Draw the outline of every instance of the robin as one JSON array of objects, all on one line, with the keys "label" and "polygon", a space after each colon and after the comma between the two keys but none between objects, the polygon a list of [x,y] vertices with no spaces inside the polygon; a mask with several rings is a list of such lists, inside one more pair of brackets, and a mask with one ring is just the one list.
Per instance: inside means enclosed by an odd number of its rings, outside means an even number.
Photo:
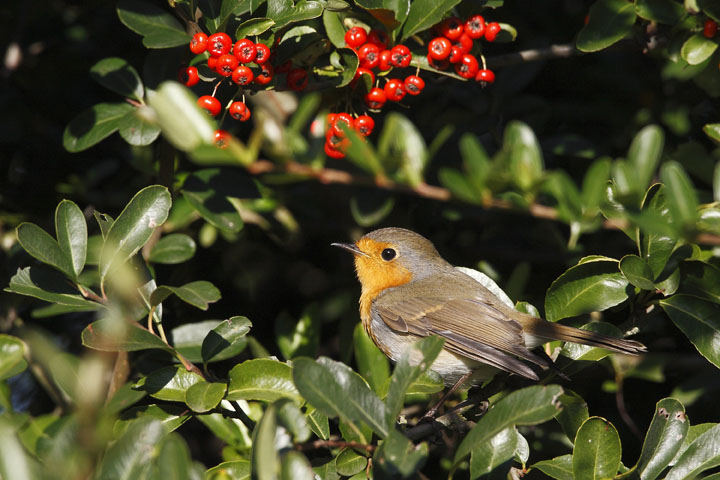
[{"label": "robin", "polygon": [[355,243],[332,243],[353,254],[357,275],[362,286],[360,301],[360,316],[366,332],[383,353],[394,361],[398,360],[409,343],[426,336],[437,335],[445,339],[444,348],[431,366],[453,390],[464,383],[478,384],[502,371],[539,381],[539,377],[531,366],[554,367],[550,358],[531,352],[533,348],[554,339],[597,347],[625,354],[637,354],[647,350],[643,343],[614,337],[550,322],[518,311],[507,305],[478,281],[459,270],[443,259],[429,240],[412,231],[399,228],[384,228],[368,233]]}]

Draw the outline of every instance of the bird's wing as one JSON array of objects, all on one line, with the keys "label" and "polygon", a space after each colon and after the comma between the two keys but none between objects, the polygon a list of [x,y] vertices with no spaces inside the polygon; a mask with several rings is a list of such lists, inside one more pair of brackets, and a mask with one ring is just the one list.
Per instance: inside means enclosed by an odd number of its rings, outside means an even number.
[{"label": "bird's wing", "polygon": [[502,308],[478,298],[438,299],[419,297],[390,303],[384,302],[373,306],[381,318],[391,329],[421,336],[436,334],[446,339],[445,347],[452,352],[498,367],[503,370],[530,378],[537,379],[535,372],[517,357],[541,366],[549,366],[547,361],[531,352],[525,347],[524,338],[521,325],[504,313]]}]

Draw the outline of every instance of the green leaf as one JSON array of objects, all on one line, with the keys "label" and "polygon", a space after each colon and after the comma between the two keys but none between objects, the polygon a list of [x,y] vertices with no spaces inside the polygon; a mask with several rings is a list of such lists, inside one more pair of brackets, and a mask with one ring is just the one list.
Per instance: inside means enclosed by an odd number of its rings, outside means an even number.
[{"label": "green leaf", "polygon": [[385,355],[374,343],[366,333],[362,323],[357,323],[354,329],[353,336],[354,355],[358,371],[367,381],[374,392],[379,394],[385,383],[390,377],[390,371],[389,360]]},{"label": "green leaf", "polygon": [[168,297],[173,294],[177,296],[182,300],[202,310],[207,310],[210,304],[218,301],[221,297],[219,290],[211,283],[205,281],[195,281],[179,287],[175,287],[162,285],[152,292],[150,299],[151,305],[155,306],[160,304]]},{"label": "green leaf", "polygon": [[696,261],[685,261],[681,263],[682,280],[678,293],[683,293],[697,296],[720,303],[720,268],[704,262]]},{"label": "green leaf", "polygon": [[720,465],[720,424],[718,424],[701,435],[691,444],[680,457],[664,479],[668,480],[677,480],[694,478],[703,471]]},{"label": "green leaf", "polygon": [[156,448],[158,452],[153,471],[155,478],[162,479],[185,480],[194,480],[197,478],[194,474],[189,448],[181,436],[176,433],[167,436]]},{"label": "green leaf", "polygon": [[584,422],[578,431],[575,439],[572,462],[574,477],[577,480],[605,478],[612,478],[617,474],[621,460],[621,445],[617,431],[613,425],[603,418],[597,417],[591,417]]},{"label": "green leaf", "polygon": [[153,263],[172,264],[181,263],[189,259],[194,255],[196,248],[195,241],[190,237],[184,234],[175,233],[162,237],[154,246],[150,253],[148,260]]},{"label": "green leaf", "polygon": [[0,334],[0,381],[5,380],[23,371],[27,368],[27,363],[24,357],[25,353],[25,345],[19,338],[4,334]]},{"label": "green leaf", "polygon": [[154,448],[163,438],[168,433],[162,423],[156,420],[140,420],[133,423],[106,451],[97,470],[97,478],[110,479],[120,479],[141,478],[141,473],[151,464],[155,452]]},{"label": "green leaf", "polygon": [[310,0],[300,0],[294,4],[292,0],[267,0],[267,17],[275,22],[273,29],[278,30],[291,23],[307,20],[319,17],[323,12],[323,6],[321,2]]},{"label": "green leaf", "polygon": [[[513,458],[517,446],[518,436],[516,429],[513,427],[508,427],[495,435],[488,441],[479,445],[471,451],[470,470],[470,474],[473,479],[489,474],[505,463]],[[498,473],[505,474],[509,472],[510,465],[508,465]]]},{"label": "green leaf", "polygon": [[[658,279],[665,268],[671,256],[677,241],[676,239],[662,231],[656,231],[647,228],[640,230],[640,240],[639,244],[641,257],[646,260],[653,273],[653,280]],[[649,213],[655,217],[657,221],[665,224],[669,223],[669,210],[667,206],[666,195],[666,187],[661,184],[657,184],[650,187],[644,199],[642,208],[644,213]]]},{"label": "green leaf", "polygon": [[69,200],[63,200],[58,204],[55,214],[55,223],[57,242],[65,257],[70,259],[75,280],[83,269],[85,264],[87,253],[87,243],[88,239],[87,230],[87,224],[84,215],[78,206],[73,202]]},{"label": "green leaf", "polygon": [[118,3],[117,10],[120,21],[131,30],[143,36],[143,44],[148,48],[168,48],[188,44],[191,37],[177,20],[169,13],[151,4],[135,0],[123,0]]},{"label": "green leaf", "polygon": [[245,337],[252,326],[251,322],[245,317],[241,316],[234,316],[217,324],[213,329],[209,331],[202,341],[201,353],[203,363],[214,361],[225,357],[227,353],[223,354],[229,350],[235,351],[238,344],[242,344],[243,348],[246,343]]},{"label": "green leaf", "polygon": [[202,377],[196,373],[188,371],[182,366],[176,365],[161,368],[152,372],[146,377],[141,378],[136,384],[135,388],[146,392],[151,396],[160,400],[182,402],[186,402],[186,393],[190,387],[205,381]]},{"label": "green leaf", "polygon": [[382,438],[386,437],[388,432],[385,420],[387,416],[385,406],[371,390],[360,376],[345,365],[322,356],[318,361],[303,357],[299,357],[294,362],[293,379],[298,390],[309,403],[331,417],[339,416],[350,421],[363,421],[369,426]]},{"label": "green leaf", "polygon": [[[152,419],[161,422],[168,432],[174,431],[192,418],[186,406],[182,406],[166,404],[161,405],[153,404],[134,407],[127,410],[123,411],[113,427],[113,436],[118,437],[124,433],[130,426],[139,421],[145,421]],[[146,392],[139,392],[144,395]]]},{"label": "green leaf", "polygon": [[460,0],[416,0],[411,3],[409,11],[402,30],[402,34],[400,40],[403,41],[415,34],[424,30],[428,29],[441,21],[447,12],[460,2]]},{"label": "green leaf", "polygon": [[311,465],[307,458],[300,452],[296,451],[288,451],[282,458],[280,476],[280,480],[315,480],[315,476]]},{"label": "green leaf", "polygon": [[610,174],[610,161],[606,159],[598,159],[589,167],[584,177],[583,182],[581,195],[583,211],[584,215],[591,215],[595,216],[599,207],[605,198],[605,192]]},{"label": "green leaf", "polygon": [[72,120],[67,126],[63,134],[63,145],[66,150],[72,153],[76,153],[88,149],[114,133],[119,127],[124,116],[133,111],[134,107],[126,103],[99,103],[85,110]]},{"label": "green leaf", "polygon": [[428,444],[424,442],[418,445],[414,445],[399,431],[393,428],[389,432],[387,437],[380,445],[373,455],[373,469],[378,471],[375,474],[377,478],[412,478],[424,465],[428,455]]},{"label": "green leaf", "polygon": [[341,17],[338,13],[327,9],[325,9],[323,13],[323,24],[328,38],[335,48],[345,48],[346,46],[344,36],[346,31]]},{"label": "green leaf", "polygon": [[635,11],[638,16],[644,19],[653,21],[669,25],[673,25],[679,22],[685,12],[680,4],[672,0],[636,0],[635,5]]},{"label": "green leaf", "polygon": [[303,399],[293,383],[293,374],[294,368],[284,363],[274,360],[264,358],[244,361],[231,369],[229,373],[229,381],[227,400],[258,400],[266,402],[272,402],[281,398],[288,398],[298,403],[302,403]]},{"label": "green leaf", "polygon": [[187,389],[185,398],[185,402],[194,412],[206,412],[216,407],[224,397],[227,388],[227,384],[218,382],[212,383],[203,381],[194,384]]},{"label": "green leaf", "polygon": [[184,196],[195,210],[211,224],[223,231],[230,233],[241,231],[244,222],[230,200],[236,198],[242,199],[255,198],[259,196],[257,187],[250,177],[236,169],[211,168],[196,171],[185,180],[182,190]]},{"label": "green leaf", "polygon": [[149,239],[155,228],[160,226],[166,220],[171,204],[170,194],[167,188],[159,185],[153,185],[140,190],[130,201],[109,229],[101,252],[99,270],[102,285],[110,269],[125,262],[142,248]]},{"label": "green leaf", "polygon": [[278,449],[282,446],[277,444],[276,440],[277,428],[276,405],[271,403],[265,411],[262,417],[259,421],[253,433],[252,443],[253,447],[251,454],[251,469],[253,474],[253,478],[260,480],[276,480],[280,471],[280,461]]},{"label": "green leaf", "polygon": [[244,350],[247,345],[247,339],[243,336],[236,339],[228,346],[222,338],[210,333],[214,328],[219,327],[219,330],[223,330],[222,323],[229,321],[234,321],[234,319],[243,319],[246,317],[233,317],[228,320],[209,320],[193,323],[188,323],[175,328],[171,332],[172,343],[177,351],[185,357],[189,362],[203,362],[202,348],[207,337],[221,344],[216,346],[221,350],[212,356],[207,363],[219,361],[234,357]]},{"label": "green leaf", "polygon": [[690,65],[699,65],[711,57],[718,47],[718,43],[706,37],[700,33],[697,33],[688,38],[682,46],[681,51],[682,58]]},{"label": "green leaf", "polygon": [[17,237],[20,244],[31,256],[42,262],[55,268],[72,279],[76,279],[77,275],[74,270],[72,258],[62,249],[57,241],[49,234],[41,228],[34,224],[30,223],[21,223],[17,228]]},{"label": "green leaf", "polygon": [[386,116],[383,129],[378,142],[378,154],[384,158],[392,158],[394,162],[399,162],[399,170],[398,175],[401,180],[411,186],[416,187],[424,182],[423,173],[427,160],[427,147],[423,138],[415,125],[405,116],[396,112],[391,112]]},{"label": "green leaf", "polygon": [[720,369],[720,345],[716,340],[720,332],[720,304],[688,295],[675,295],[669,298],[660,300],[660,305],[673,322],[695,346],[699,353]]},{"label": "green leaf", "polygon": [[569,454],[557,457],[550,460],[541,461],[533,464],[531,468],[539,470],[553,479],[562,480],[574,480],[572,465],[572,455]]},{"label": "green leaf", "polygon": [[311,406],[307,404],[306,418],[307,424],[315,435],[324,440],[329,439],[330,433],[329,421],[328,416]]},{"label": "green leaf", "polygon": [[282,354],[285,359],[291,359],[298,356],[315,356],[320,343],[320,335],[321,323],[317,313],[314,309],[307,309],[298,320],[286,313],[281,313],[277,318],[275,324],[275,331],[277,344]]},{"label": "green leaf", "polygon": [[128,322],[121,318],[108,317],[91,323],[83,330],[81,336],[83,345],[89,348],[102,351],[135,351],[149,349],[159,349],[174,353],[173,349],[166,344],[157,336],[142,328],[136,324]]},{"label": "green leaf", "polygon": [[144,97],[144,88],[141,80],[137,72],[126,60],[116,57],[111,57],[98,61],[90,70],[90,74],[91,78],[106,88],[122,96],[142,102]]},{"label": "green leaf", "polygon": [[720,123],[715,123],[711,124],[707,124],[703,126],[703,132],[714,141],[717,143],[720,143]]},{"label": "green leaf", "polygon": [[660,176],[666,188],[666,195],[665,199],[668,205],[671,219],[677,225],[682,226],[686,225],[693,226],[697,218],[697,211],[698,203],[697,192],[694,188],[689,178],[680,164],[674,161],[664,162],[661,168]]},{"label": "green leaf", "polygon": [[192,151],[204,144],[212,144],[216,127],[214,120],[203,110],[197,104],[197,98],[189,89],[174,81],[165,81],[159,87],[155,94],[149,98],[148,103],[156,114],[157,124],[161,127],[163,134],[173,146],[185,152]]},{"label": "green leaf", "polygon": [[543,174],[544,164],[540,148],[536,136],[530,127],[521,121],[512,121],[506,126],[501,154],[509,166],[510,172],[514,182],[522,191],[527,191],[533,188],[540,180]]},{"label": "green leaf", "polygon": [[578,35],[576,45],[578,49],[584,52],[594,52],[609,47],[631,33],[636,17],[633,3],[622,0],[597,0],[590,9],[588,22],[581,30]]},{"label": "green leaf", "polygon": [[229,479],[238,480],[250,480],[251,476],[251,471],[250,462],[246,460],[234,460],[232,461],[223,462],[207,470],[205,478],[207,480],[225,480]]},{"label": "green leaf", "polygon": [[299,443],[307,441],[310,436],[311,432],[305,417],[300,408],[296,403],[285,399],[285,401],[277,402],[279,406],[277,413],[278,423],[288,431],[292,436],[294,441]]},{"label": "green leaf", "polygon": [[[350,199],[350,208],[353,218],[357,224],[363,227],[369,227],[377,224],[387,217],[393,210],[395,203],[394,197],[374,192],[368,195],[354,196]],[[366,208],[360,207],[363,201],[370,204]],[[375,209],[369,212],[369,208]]]},{"label": "green leaf", "polygon": [[34,297],[49,302],[85,309],[103,309],[104,305],[88,300],[78,293],[78,290],[69,285],[66,277],[54,271],[36,268],[27,267],[23,269],[18,269],[17,273],[10,279],[9,285],[6,291]]},{"label": "green leaf", "polygon": [[491,170],[491,160],[480,142],[476,136],[466,132],[460,139],[459,144],[460,151],[463,161],[463,167],[468,176],[468,180],[472,185],[473,197],[475,197],[486,188],[486,184]]},{"label": "green leaf", "polygon": [[135,382],[127,382],[118,388],[106,404],[105,407],[105,411],[110,414],[116,415],[130,407],[146,396],[146,392],[138,391],[133,388]]},{"label": "green leaf", "polygon": [[664,398],[657,403],[654,416],[646,434],[641,454],[635,469],[643,480],[653,480],[659,476],[674,458],[682,445],[681,439],[685,439],[689,428],[689,422],[682,404],[674,398]]},{"label": "green leaf", "polygon": [[351,448],[343,448],[338,454],[335,459],[335,464],[337,473],[344,476],[352,476],[362,471],[366,468],[368,461],[366,457],[357,453]]},{"label": "green leaf", "polygon": [[350,144],[346,151],[347,158],[360,168],[376,176],[384,174],[384,169],[375,151],[370,143],[356,133],[355,130],[347,128],[342,123],[343,131],[350,140]]},{"label": "green leaf", "polygon": [[633,179],[638,191],[645,191],[654,175],[662,153],[664,144],[664,134],[662,129],[656,125],[648,125],[641,130],[634,138],[628,152],[627,160],[633,172]]},{"label": "green leaf", "polygon": [[[107,233],[114,222],[114,219],[109,215],[101,213],[97,211],[93,211],[93,215],[97,222],[100,228],[103,241],[107,237]],[[97,256],[99,260],[99,251]],[[94,264],[100,263],[99,261]]]},{"label": "green leaf", "polygon": [[5,418],[0,418],[0,477],[5,479],[22,480],[31,480],[39,478],[40,469],[35,469],[30,457],[23,448],[23,446],[17,437],[16,428]]},{"label": "green leaf", "polygon": [[442,350],[444,342],[443,338],[433,335],[416,341],[406,347],[396,365],[393,373],[385,402],[386,410],[386,421],[389,429],[394,428],[398,416],[404,404],[405,394],[412,383],[428,370]]},{"label": "green leaf", "polygon": [[456,464],[463,459],[473,450],[507,428],[514,425],[532,425],[542,423],[557,415],[562,406],[557,402],[563,391],[559,385],[542,386],[538,385],[515,391],[499,401],[481,418],[465,437],[457,449],[453,463]]},{"label": "green leaf", "polygon": [[559,399],[563,406],[563,410],[555,418],[560,424],[564,432],[570,441],[574,442],[578,430],[584,421],[589,418],[589,413],[587,404],[584,399],[574,392],[566,389],[563,395]]},{"label": "green leaf", "polygon": [[620,270],[630,283],[641,290],[654,290],[655,286],[653,279],[654,277],[652,270],[648,264],[643,259],[636,255],[627,255],[621,259],[619,265]]},{"label": "green leaf", "polygon": [[463,201],[470,203],[480,204],[482,201],[481,191],[478,191],[465,174],[455,169],[444,167],[439,169],[438,176],[440,183],[452,193],[452,195]]},{"label": "green leaf", "polygon": [[269,18],[259,17],[255,17],[247,20],[240,24],[236,29],[235,38],[240,39],[249,37],[259,35],[265,32],[269,29],[275,26],[275,22]]},{"label": "green leaf", "polygon": [[546,319],[553,322],[565,318],[595,311],[601,311],[621,303],[628,298],[628,282],[619,270],[617,260],[604,257],[598,257],[581,263],[569,269],[554,281],[548,290],[545,303]]},{"label": "green leaf", "polygon": [[128,112],[125,116],[121,118],[119,123],[118,132],[123,139],[129,144],[135,146],[145,146],[149,145],[155,141],[159,135],[161,131],[160,127],[150,121],[151,111],[150,107],[142,106]]}]

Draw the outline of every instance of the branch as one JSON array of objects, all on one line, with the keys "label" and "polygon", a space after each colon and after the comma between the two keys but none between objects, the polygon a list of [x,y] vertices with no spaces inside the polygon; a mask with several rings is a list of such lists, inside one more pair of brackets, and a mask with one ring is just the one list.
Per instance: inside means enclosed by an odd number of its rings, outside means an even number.
[{"label": "branch", "polygon": [[508,54],[486,57],[487,64],[493,67],[505,67],[528,62],[570,57],[584,53],[576,49],[574,45],[570,44],[560,44],[542,48],[525,50]]},{"label": "branch", "polygon": [[337,448],[343,448],[348,447],[363,450],[370,453],[374,451],[377,447],[377,445],[367,444],[359,443],[361,442],[336,440],[331,439],[329,440],[317,440],[310,442],[295,445],[295,449],[301,451]]}]

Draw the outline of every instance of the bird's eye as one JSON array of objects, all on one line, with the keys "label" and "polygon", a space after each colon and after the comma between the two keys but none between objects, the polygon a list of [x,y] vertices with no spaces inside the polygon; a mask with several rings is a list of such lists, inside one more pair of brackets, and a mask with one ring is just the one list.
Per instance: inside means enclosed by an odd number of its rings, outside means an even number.
[{"label": "bird's eye", "polygon": [[385,248],[381,253],[381,257],[386,261],[390,261],[395,258],[397,254],[395,250],[390,248]]}]

